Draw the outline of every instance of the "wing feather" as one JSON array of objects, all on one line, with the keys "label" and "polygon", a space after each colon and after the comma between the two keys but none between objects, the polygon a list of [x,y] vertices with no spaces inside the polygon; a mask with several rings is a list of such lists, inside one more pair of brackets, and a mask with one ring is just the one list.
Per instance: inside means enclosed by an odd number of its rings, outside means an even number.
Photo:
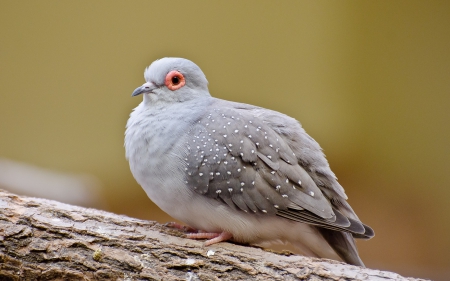
[{"label": "wing feather", "polygon": [[[361,223],[345,200],[346,196],[342,188],[335,179],[318,145],[303,142],[312,140],[295,121],[294,131],[289,131],[278,121],[293,122],[291,117],[280,118],[280,113],[269,111],[275,116],[262,116],[256,107],[243,108],[239,107],[218,107],[210,111],[193,125],[189,134],[193,138],[187,142],[188,152],[186,174],[186,181],[196,192],[221,201],[230,207],[257,215],[277,215],[288,219],[311,224],[333,230],[349,232],[356,237],[366,238],[374,233],[370,228]],[[318,154],[319,159],[312,159],[304,154]],[[310,151],[304,151],[305,145]]]}]

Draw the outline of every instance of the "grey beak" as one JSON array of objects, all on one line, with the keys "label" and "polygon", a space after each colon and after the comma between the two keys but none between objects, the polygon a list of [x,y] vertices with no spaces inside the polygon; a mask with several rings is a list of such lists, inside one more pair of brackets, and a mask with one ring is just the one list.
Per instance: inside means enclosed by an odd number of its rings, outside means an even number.
[{"label": "grey beak", "polygon": [[137,88],[133,91],[132,95],[131,95],[132,97],[140,95],[140,94],[152,92],[153,90],[157,88],[154,84],[150,82],[146,82],[141,86]]}]

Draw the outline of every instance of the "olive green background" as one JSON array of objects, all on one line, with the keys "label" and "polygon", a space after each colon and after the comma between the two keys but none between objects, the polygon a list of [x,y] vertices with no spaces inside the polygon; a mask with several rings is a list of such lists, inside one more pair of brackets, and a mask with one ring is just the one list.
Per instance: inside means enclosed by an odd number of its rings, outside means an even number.
[{"label": "olive green background", "polygon": [[323,147],[333,170],[346,190],[351,204],[361,219],[376,230],[373,240],[357,242],[361,255],[368,267],[395,271],[404,275],[442,280],[450,275],[450,148],[450,1],[170,1],[10,1],[0,0],[0,157],[21,161],[62,172],[91,174],[99,178],[104,186],[103,195],[110,211],[163,222],[171,219],[153,205],[133,179],[124,156],[123,139],[124,127],[129,114],[143,97],[131,98],[131,92],[144,82],[142,70],[154,60],[164,56],[179,56],[193,60],[201,67],[209,80],[211,94],[220,98],[254,104],[283,112],[300,120],[305,128]]}]

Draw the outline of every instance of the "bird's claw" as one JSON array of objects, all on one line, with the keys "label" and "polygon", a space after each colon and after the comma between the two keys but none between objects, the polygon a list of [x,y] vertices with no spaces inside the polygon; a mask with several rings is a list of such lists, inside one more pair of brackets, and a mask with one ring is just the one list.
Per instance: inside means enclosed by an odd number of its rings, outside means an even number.
[{"label": "bird's claw", "polygon": [[207,239],[209,240],[205,241],[204,246],[209,246],[220,242],[224,242],[229,240],[233,238],[232,234],[227,232],[217,233],[197,232],[199,233],[192,233],[186,234],[186,237],[190,239]]},{"label": "bird's claw", "polygon": [[217,233],[206,232],[201,230],[198,230],[194,228],[180,224],[176,222],[168,222],[163,226],[170,228],[178,230],[184,233],[182,237],[190,239],[207,239],[204,244],[204,246],[209,246],[221,242],[227,241],[233,238],[232,234],[227,232]]}]

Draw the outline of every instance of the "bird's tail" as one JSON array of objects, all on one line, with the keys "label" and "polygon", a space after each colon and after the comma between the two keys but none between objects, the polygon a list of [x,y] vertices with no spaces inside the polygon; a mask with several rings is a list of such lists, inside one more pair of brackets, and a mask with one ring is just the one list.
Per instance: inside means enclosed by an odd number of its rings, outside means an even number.
[{"label": "bird's tail", "polygon": [[319,231],[328,243],[341,258],[346,263],[358,266],[366,267],[359,256],[355,241],[351,233],[331,230],[323,228],[319,228]]}]

